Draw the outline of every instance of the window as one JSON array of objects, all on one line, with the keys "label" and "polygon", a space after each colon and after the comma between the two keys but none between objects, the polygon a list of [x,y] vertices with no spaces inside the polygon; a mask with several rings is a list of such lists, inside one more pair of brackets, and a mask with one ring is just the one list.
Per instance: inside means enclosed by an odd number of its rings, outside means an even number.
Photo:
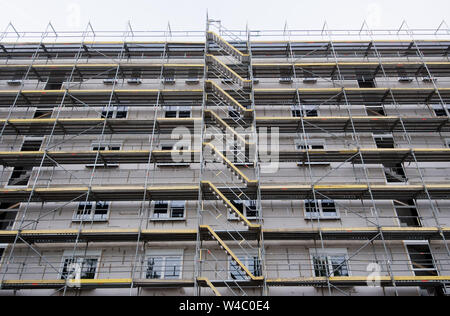
[{"label": "window", "polygon": [[63,83],[64,80],[60,78],[49,78],[46,84],[45,89],[46,90],[61,90]]},{"label": "window", "polygon": [[394,149],[395,147],[395,143],[392,134],[380,135],[375,135],[374,133],[373,137],[376,144],[377,148],[382,149]]},{"label": "window", "polygon": [[[432,106],[434,112],[436,116],[440,117],[441,116],[447,116],[447,111],[446,113],[445,107],[439,104]],[[447,109],[448,111],[448,108]]]},{"label": "window", "polygon": [[185,215],[186,201],[156,201],[154,205],[153,220],[176,220],[185,219]]},{"label": "window", "polygon": [[41,109],[37,108],[33,116],[33,119],[44,119],[51,118],[53,113],[53,109],[51,109],[43,108]]},{"label": "window", "polygon": [[91,145],[92,147],[92,151],[120,151],[121,149],[121,144],[103,144],[101,145],[97,143],[95,143]]},{"label": "window", "polygon": [[339,214],[335,202],[331,200],[305,200],[305,219],[339,219]]},{"label": "window", "polygon": [[12,173],[8,182],[8,186],[27,186],[30,179],[33,168],[31,167],[15,167],[12,172]]},{"label": "window", "polygon": [[383,106],[366,106],[366,111],[368,116],[386,116],[386,113]]},{"label": "window", "polygon": [[2,259],[3,255],[4,251],[5,253],[6,245],[2,244],[1,244],[0,245],[0,260]]},{"label": "window", "polygon": [[[256,277],[261,276],[262,274],[262,269],[260,260],[258,256],[238,256],[238,258],[244,266],[246,266],[249,271]],[[246,280],[249,278],[245,272],[241,268],[237,263],[230,259],[229,263],[229,267],[230,279],[239,281],[242,280]]]},{"label": "window", "polygon": [[74,216],[73,221],[92,221],[96,222],[103,221],[107,221],[109,216],[110,204],[109,202],[94,202],[96,203],[88,202],[80,202],[78,208]]},{"label": "window", "polygon": [[[180,162],[173,162],[157,163],[158,168],[159,167],[189,167],[190,165],[189,161],[191,161],[189,157],[183,157],[185,156],[178,158],[181,160],[177,160]],[[189,151],[190,147],[186,144],[161,144],[161,150],[164,151]],[[174,158],[175,157],[172,157],[172,162]],[[189,162],[184,162],[187,161]]]},{"label": "window", "polygon": [[191,116],[192,108],[188,106],[165,106],[164,108],[165,114],[165,118],[191,118]]},{"label": "window", "polygon": [[182,273],[181,274],[182,266],[182,256],[149,256],[147,259],[147,264],[146,279],[159,279],[172,280],[181,279]]},{"label": "window", "polygon": [[374,88],[376,87],[375,82],[375,78],[371,76],[359,76],[358,80],[358,84],[360,88]]},{"label": "window", "polygon": [[314,275],[316,277],[325,277],[329,276],[334,277],[343,277],[350,276],[349,271],[347,255],[346,251],[342,250],[324,250],[316,251],[318,250],[310,250],[312,260]]},{"label": "window", "polygon": [[229,106],[228,109],[228,114],[230,118],[234,118],[238,119],[241,118],[241,113],[233,107]]},{"label": "window", "polygon": [[302,105],[295,105],[291,107],[293,117],[318,117],[318,106]]},{"label": "window", "polygon": [[[122,145],[117,143],[104,144],[94,143],[91,146],[91,150],[95,152],[98,151],[120,151],[122,147]],[[98,159],[97,164],[89,164],[85,166],[88,168],[95,168],[93,167],[100,168],[118,168],[120,164],[102,163],[103,161],[102,159]]]},{"label": "window", "polygon": [[410,200],[411,201],[394,201],[395,208],[401,227],[422,227],[421,221],[414,201]]},{"label": "window", "polygon": [[[243,214],[246,218],[251,220],[254,219],[258,219],[259,217],[259,213],[257,207],[257,202],[255,201],[233,200],[230,202],[236,207],[239,212]],[[229,215],[229,219],[232,220],[239,220],[239,219],[238,215],[233,212],[233,213]]]},{"label": "window", "polygon": [[[325,148],[324,144],[322,141],[312,140],[313,141],[310,140],[306,141],[296,141],[295,147],[297,151],[316,150],[324,150]],[[308,163],[308,161],[303,161],[296,163],[299,164],[297,165],[302,167],[307,166],[328,166],[331,164],[328,162],[312,162]]]},{"label": "window", "polygon": [[384,164],[384,172],[388,183],[404,183],[408,182],[408,178],[407,178],[405,170],[403,166],[403,164]]},{"label": "window", "polygon": [[78,272],[79,274],[79,278],[83,280],[95,279],[96,277],[98,264],[99,262],[99,258],[87,257],[76,257],[75,258],[67,257],[63,259],[63,265],[61,275],[61,279],[65,280],[71,276],[77,277]]},{"label": "window", "polygon": [[301,141],[296,143],[296,149],[299,150],[322,150],[324,149],[324,145],[322,143],[315,141],[311,141],[305,142]]},{"label": "window", "polygon": [[42,145],[43,141],[43,139],[41,138],[33,138],[29,137],[31,138],[25,138],[21,149],[22,152],[28,152],[39,151]]},{"label": "window", "polygon": [[110,107],[104,107],[102,111],[101,118],[114,119],[126,119],[128,115],[128,107],[124,106],[112,106]]},{"label": "window", "polygon": [[21,203],[10,203],[2,202],[4,203],[0,203],[0,230],[7,230],[11,229],[14,223],[17,214],[20,207]]},{"label": "window", "polygon": [[408,243],[406,245],[410,260],[411,261],[412,269],[416,276],[437,276],[438,274],[434,262],[433,256],[430,248],[428,243]]}]

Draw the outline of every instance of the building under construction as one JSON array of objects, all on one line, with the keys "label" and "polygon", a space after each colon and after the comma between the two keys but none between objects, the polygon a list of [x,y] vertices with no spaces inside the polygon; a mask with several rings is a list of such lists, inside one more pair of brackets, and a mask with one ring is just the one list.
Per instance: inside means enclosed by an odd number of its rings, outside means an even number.
[{"label": "building under construction", "polygon": [[125,32],[98,32],[89,24],[83,32],[57,32],[50,23],[44,32],[20,32],[11,23],[0,36],[0,258],[0,295],[140,295],[144,296],[345,295],[450,295],[450,117],[450,29],[444,21],[437,29],[411,29],[404,22],[398,30],[370,30],[365,22],[359,30],[330,30],[326,24],[319,30],[228,30],[218,21],[208,19],[204,31],[136,31],[130,24]]}]

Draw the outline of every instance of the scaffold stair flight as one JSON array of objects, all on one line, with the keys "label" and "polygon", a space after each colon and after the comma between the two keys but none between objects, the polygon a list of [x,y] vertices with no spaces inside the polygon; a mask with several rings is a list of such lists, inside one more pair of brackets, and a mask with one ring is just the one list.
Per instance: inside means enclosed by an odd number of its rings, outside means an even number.
[{"label": "scaffold stair flight", "polygon": [[207,34],[207,39],[212,41],[214,42],[227,53],[237,59],[240,63],[244,63],[249,62],[250,58],[250,54],[245,54],[240,51],[219,35],[213,31],[209,31]]}]

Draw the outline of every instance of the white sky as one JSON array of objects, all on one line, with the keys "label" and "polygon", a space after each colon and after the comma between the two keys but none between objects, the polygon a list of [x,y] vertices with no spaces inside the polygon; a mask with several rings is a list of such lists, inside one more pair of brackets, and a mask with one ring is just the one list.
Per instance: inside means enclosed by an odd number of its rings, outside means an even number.
[{"label": "white sky", "polygon": [[10,20],[19,31],[43,31],[50,20],[57,30],[83,30],[90,20],[95,30],[125,30],[127,20],[131,20],[134,30],[164,30],[169,20],[173,30],[204,30],[206,11],[209,10],[210,18],[222,20],[223,25],[229,29],[238,28],[245,29],[247,21],[250,29],[283,29],[287,20],[290,29],[320,29],[326,19],[330,29],[351,28],[359,29],[364,19],[368,21],[371,28],[388,28],[397,29],[405,18],[411,28],[437,28],[441,21],[446,20],[450,25],[450,0],[306,0],[168,0],[58,0],[0,0],[0,32],[4,30]]}]

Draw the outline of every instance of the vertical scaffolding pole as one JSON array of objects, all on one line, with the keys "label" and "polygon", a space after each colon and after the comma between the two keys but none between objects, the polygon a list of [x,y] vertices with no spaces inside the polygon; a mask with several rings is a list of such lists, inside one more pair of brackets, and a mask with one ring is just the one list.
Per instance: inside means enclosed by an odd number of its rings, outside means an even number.
[{"label": "vertical scaffolding pole", "polygon": [[[33,184],[31,192],[30,192],[26,206],[22,213],[22,216],[19,223],[18,228],[18,234],[17,234],[13,244],[7,261],[6,268],[2,278],[3,281],[8,270],[9,264],[13,254],[22,230],[24,227],[24,222],[34,195],[35,190],[45,161],[47,157],[47,153],[49,149],[57,125],[57,121],[60,115],[61,111],[64,106],[66,96],[68,95],[68,91],[69,87],[67,86],[61,101],[57,109],[57,115],[50,134],[47,138],[44,151],[45,152],[42,158],[37,172],[34,177],[35,178]],[[73,65],[71,73],[68,79],[68,84],[72,82],[74,73],[79,59],[81,55],[81,51],[83,46],[84,41],[88,33],[87,28],[86,29],[83,36],[83,40],[78,49],[74,65]],[[35,55],[32,62],[28,68],[24,81],[27,78],[30,71],[34,64],[37,55]],[[44,37],[43,37],[38,47],[38,51],[43,43]],[[48,26],[46,30],[43,34],[45,36],[48,32]],[[18,98],[16,96],[15,102],[12,107],[15,107],[16,102]],[[11,108],[8,116],[10,116],[12,112]],[[23,81],[21,89],[23,88],[24,83]],[[3,133],[5,126],[4,126],[1,133]]]},{"label": "vertical scaffolding pole", "polygon": [[[205,121],[205,113],[207,106],[207,100],[206,81],[208,78],[208,74],[207,57],[209,50],[208,31],[209,33],[209,16],[207,12],[206,16],[204,56],[204,70],[202,83],[203,87],[202,107],[201,114],[202,119],[201,126],[200,143],[195,142],[199,147],[200,156],[199,185],[197,216],[197,224],[198,228],[196,245],[195,266],[195,288],[196,296],[201,296],[202,290],[198,280],[202,275],[202,259],[203,261],[202,252],[203,242],[200,228],[203,224],[203,219],[204,205],[202,183],[205,170],[205,165],[203,145],[205,138],[205,130],[206,126]],[[196,131],[197,126],[194,126],[194,142],[197,138]]]},{"label": "vertical scaffolding pole", "polygon": [[[265,244],[263,231],[264,221],[264,216],[262,204],[261,185],[261,170],[259,146],[259,135],[256,122],[257,113],[254,90],[253,58],[251,32],[247,25],[246,29],[247,37],[247,48],[249,55],[249,61],[248,72],[249,74],[251,94],[251,109],[253,109],[253,121],[252,125],[253,133],[252,137],[254,144],[254,154],[255,172],[257,183],[257,198],[256,203],[259,216],[258,220],[261,228],[258,244],[260,262],[262,269],[262,274],[264,277],[264,283],[262,289],[262,296],[269,296],[269,289],[267,285],[267,279],[268,273],[267,269]],[[252,155],[249,152],[250,160]]]},{"label": "vertical scaffolding pole", "polygon": [[389,252],[380,221],[377,207],[372,190],[372,187],[369,178],[367,167],[363,156],[361,152],[361,148],[360,144],[359,137],[356,130],[350,103],[347,96],[344,83],[345,83],[344,77],[342,75],[339,64],[339,59],[336,53],[333,40],[331,35],[329,32],[327,23],[325,22],[323,30],[327,35],[329,39],[330,46],[336,65],[337,75],[341,84],[342,88],[342,93],[344,97],[345,102],[347,111],[349,116],[354,137],[357,144],[357,148],[359,153],[361,164],[364,174],[365,180],[367,184],[370,197],[376,219],[377,224],[385,253],[387,262],[387,269],[397,297],[399,294],[397,288],[394,274],[392,270],[392,260],[391,256]]},{"label": "vertical scaffolding pole", "polygon": [[[111,110],[111,106],[114,96],[118,80],[118,77],[120,69],[120,62],[123,58],[126,48],[127,43],[126,40],[130,31],[130,25],[128,24],[123,36],[123,43],[120,51],[113,84],[108,103],[105,117],[106,117],[103,124],[101,133],[98,137],[98,143],[99,145],[97,150],[93,168],[90,177],[88,186],[88,190],[86,194],[85,203],[83,210],[83,214],[85,214],[87,205],[91,197],[92,188],[94,181],[100,156],[101,147],[104,141],[105,135],[108,119],[108,115]],[[80,239],[82,230],[84,223],[84,218],[82,218],[79,225],[76,239],[74,243],[71,261],[74,261],[76,257],[76,253]],[[63,295],[65,296],[68,288],[67,282],[64,287]],[[87,251],[87,247],[86,245],[85,251]]]},{"label": "vertical scaffolding pole", "polygon": [[[139,251],[144,219],[145,221],[145,214],[149,214],[151,199],[147,200],[148,194],[147,192],[150,178],[150,168],[152,165],[153,152],[156,133],[158,116],[161,111],[162,106],[160,102],[161,96],[161,92],[163,88],[163,83],[165,66],[168,61],[169,57],[167,48],[168,44],[168,37],[170,33],[170,23],[168,26],[168,31],[166,36],[164,50],[163,52],[161,69],[159,79],[160,80],[156,104],[154,107],[154,121],[151,136],[150,134],[149,155],[147,165],[144,188],[143,197],[140,208],[140,220],[138,237],[136,243],[136,247],[134,259],[132,266],[131,277],[132,281],[130,289],[130,295],[131,297],[135,282],[135,274],[139,255]],[[143,265],[145,258],[145,245],[143,245],[140,263]],[[153,163],[154,168],[153,175],[154,177],[156,163]],[[139,295],[140,288],[137,291],[137,295]]]}]

